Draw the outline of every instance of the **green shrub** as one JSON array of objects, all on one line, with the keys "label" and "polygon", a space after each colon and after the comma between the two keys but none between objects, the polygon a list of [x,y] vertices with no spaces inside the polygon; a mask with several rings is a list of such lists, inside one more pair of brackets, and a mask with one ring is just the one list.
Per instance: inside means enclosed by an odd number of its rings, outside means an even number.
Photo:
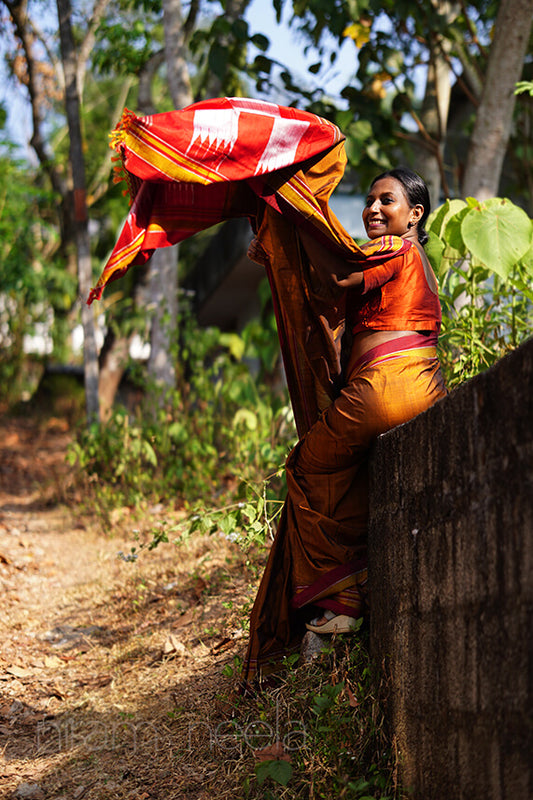
[{"label": "green shrub", "polygon": [[494,198],[482,203],[470,198],[466,202],[461,200],[447,201],[431,215],[428,224],[430,239],[427,249],[429,257],[440,280],[443,321],[440,343],[440,356],[447,384],[450,388],[491,366],[506,353],[515,348],[531,334],[533,319],[533,223],[523,210],[506,199]]},{"label": "green shrub", "polygon": [[145,405],[133,413],[117,407],[107,423],[81,430],[69,454],[70,462],[79,466],[100,506],[137,506],[147,503],[163,502],[194,509],[197,503],[213,508],[235,498],[238,504],[234,519],[242,519],[250,485],[261,487],[265,475],[273,474],[272,487],[258,489],[262,497],[282,491],[283,483],[279,470],[296,435],[286,393],[271,389],[268,381],[255,380],[247,361],[250,353],[255,356],[250,337],[248,342],[236,334],[222,334],[216,329],[201,330],[187,314],[182,320],[176,387],[157,402],[149,400],[154,396],[149,386],[144,386]]}]

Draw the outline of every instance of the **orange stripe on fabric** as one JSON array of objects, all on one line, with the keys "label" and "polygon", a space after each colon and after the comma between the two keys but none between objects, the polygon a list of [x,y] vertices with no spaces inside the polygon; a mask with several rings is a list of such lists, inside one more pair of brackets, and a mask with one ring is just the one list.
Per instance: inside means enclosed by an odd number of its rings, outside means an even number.
[{"label": "orange stripe on fabric", "polygon": [[[206,184],[226,180],[219,172],[202,166],[195,160],[187,158],[145,129],[141,129],[138,134],[132,130],[124,135],[123,143],[131,149],[136,156],[157,169],[164,175],[174,180],[185,180]],[[191,181],[191,176],[197,179]]]}]

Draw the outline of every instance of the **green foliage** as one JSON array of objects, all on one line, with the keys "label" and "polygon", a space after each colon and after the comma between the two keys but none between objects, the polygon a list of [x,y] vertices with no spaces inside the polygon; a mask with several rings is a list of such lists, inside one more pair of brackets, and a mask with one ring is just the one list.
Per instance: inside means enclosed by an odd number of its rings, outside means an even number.
[{"label": "green foliage", "polygon": [[54,204],[55,197],[40,186],[38,177],[25,165],[7,155],[0,156],[0,400],[11,402],[19,398],[24,386],[23,366],[25,362],[24,338],[35,333],[39,324],[48,322],[50,315],[49,308],[52,303],[59,312],[66,307],[70,307],[75,290],[73,278],[65,270],[61,261],[55,254],[58,238],[56,230],[49,220],[48,207]]},{"label": "green foliage", "polygon": [[461,200],[447,201],[431,215],[427,225],[431,239],[426,251],[441,282],[441,299],[443,314],[440,355],[448,386],[453,386],[487,368],[531,335],[533,317],[533,223],[522,209],[505,199],[494,198],[482,203],[470,198],[466,202]]},{"label": "green foliage", "polygon": [[[244,796],[249,800],[264,798],[342,797],[348,800],[396,800],[403,795],[395,782],[396,766],[395,757],[386,725],[382,699],[385,695],[385,681],[382,671],[373,667],[368,651],[368,633],[360,630],[357,635],[339,636],[311,663],[298,666],[298,655],[287,661],[287,671],[280,675],[278,688],[266,689],[252,700],[240,702],[235,735],[235,747],[247,745],[247,752],[254,755],[253,775],[245,781]],[[233,757],[229,741],[225,741],[227,757]]]},{"label": "green foliage", "polygon": [[197,531],[210,534],[220,531],[229,539],[236,541],[245,549],[257,544],[264,545],[267,536],[274,537],[278,517],[281,511],[283,502],[281,498],[285,493],[284,470],[280,467],[277,472],[261,480],[256,476],[255,480],[240,480],[233,493],[233,503],[206,510],[201,503],[189,514],[185,523],[179,526],[181,536],[188,536]]},{"label": "green foliage", "polygon": [[247,55],[247,46],[250,41],[261,51],[268,47],[268,39],[261,34],[250,35],[248,23],[243,17],[222,14],[213,17],[205,26],[196,28],[190,40],[190,50],[198,65],[197,97],[202,98],[209,96],[212,89],[214,75],[218,82],[218,91],[227,95],[240,96],[248,93],[245,88],[243,79],[248,70]]},{"label": "green foliage", "polygon": [[257,781],[260,786],[268,779],[283,786],[287,786],[292,777],[293,773],[291,764],[283,760],[266,760],[256,765],[255,770]]},{"label": "green foliage", "polygon": [[[258,91],[279,93],[282,81],[286,104],[298,104],[337,123],[345,133],[348,161],[361,187],[366,187],[376,172],[400,162],[414,163],[418,146],[445,144],[450,137],[449,154],[441,165],[452,191],[458,191],[457,172],[445,163],[455,159],[456,148],[451,137],[460,137],[465,148],[470,124],[473,120],[475,100],[472,104],[471,117],[461,125],[461,132],[454,129],[451,114],[449,131],[433,126],[426,102],[435,95],[430,86],[423,102],[420,96],[420,86],[430,62],[444,56],[450,67],[450,81],[468,96],[475,83],[482,84],[499,4],[485,0],[473,0],[465,4],[452,4],[387,0],[272,0],[278,20],[292,8],[290,23],[304,52],[312,48],[317,57],[308,68],[308,80],[298,79],[284,66],[268,58],[268,51],[260,54],[255,61],[256,87]],[[505,170],[506,191],[530,203],[531,168],[531,126],[530,109],[525,97],[516,106],[512,138]],[[352,48],[354,71],[337,97],[330,88],[340,46],[346,51]],[[365,139],[351,121],[369,123],[372,133]],[[517,94],[530,93],[530,81],[521,81],[517,86]],[[526,58],[523,77],[530,78],[530,65]],[[477,86],[473,93],[479,96],[481,89]],[[467,76],[476,75],[474,83]]]},{"label": "green foliage", "polygon": [[[146,502],[164,501],[191,508],[190,530],[220,528],[229,536],[243,525],[248,537],[264,536],[273,512],[270,506],[284,486],[278,470],[294,437],[294,426],[285,395],[268,388],[266,383],[256,381],[245,359],[260,352],[262,346],[253,346],[253,336],[224,335],[215,329],[199,330],[187,314],[181,319],[177,388],[166,396],[164,405],[157,409],[142,408],[133,413],[118,408],[107,423],[81,431],[70,455],[71,462],[79,465],[101,507],[120,505],[138,506]],[[274,473],[268,491],[262,484],[264,475]],[[219,509],[229,497],[235,501],[228,508]],[[205,505],[217,507],[218,511],[204,512]]]},{"label": "green foliage", "polygon": [[521,81],[516,84],[515,90],[515,94],[519,95],[520,94],[527,93],[531,96],[533,96],[533,81]]},{"label": "green foliage", "polygon": [[150,57],[163,46],[163,27],[161,23],[161,10],[153,8],[144,10],[141,17],[137,8],[125,8],[119,15],[110,14],[100,23],[96,32],[97,44],[93,54],[93,61],[95,69],[104,75],[119,73],[123,75],[138,73],[146,64]]}]

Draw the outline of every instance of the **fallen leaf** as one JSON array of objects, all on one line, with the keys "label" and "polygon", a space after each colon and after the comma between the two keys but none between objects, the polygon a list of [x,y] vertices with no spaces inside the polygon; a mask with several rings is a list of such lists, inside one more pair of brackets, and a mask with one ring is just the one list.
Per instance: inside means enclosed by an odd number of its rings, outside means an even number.
[{"label": "fallen leaf", "polygon": [[243,634],[242,631],[233,631],[229,636],[225,636],[221,641],[212,646],[212,652],[216,653],[220,651],[224,651],[235,645],[237,641],[243,638]]},{"label": "fallen leaf", "polygon": [[191,624],[195,618],[195,613],[194,609],[190,608],[182,614],[178,619],[176,624],[180,627]]},{"label": "fallen leaf", "polygon": [[359,703],[357,699],[348,685],[347,684],[346,689],[349,700],[349,705],[354,708],[358,707]]},{"label": "fallen leaf", "polygon": [[112,682],[113,678],[111,675],[98,675],[93,677],[89,677],[85,679],[81,678],[77,680],[78,685],[86,686],[92,689],[100,688],[106,686]]},{"label": "fallen leaf", "polygon": [[54,697],[60,700],[64,700],[66,696],[63,692],[57,685],[58,684],[53,684],[46,689],[46,696],[51,698]]},{"label": "fallen leaf", "polygon": [[212,647],[212,652],[216,652],[222,650],[222,649],[226,650],[226,649],[234,644],[234,640],[230,637],[224,637],[223,639]]},{"label": "fallen leaf", "polygon": [[29,677],[33,674],[32,670],[14,665],[13,666],[6,668],[6,672],[13,676],[17,678],[24,678]]},{"label": "fallen leaf", "polygon": [[200,599],[203,593],[207,586],[206,581],[199,576],[194,582],[193,591],[197,598]]},{"label": "fallen leaf", "polygon": [[173,634],[169,634],[163,645],[163,654],[167,656],[186,656],[187,652],[185,647],[183,643]]},{"label": "fallen leaf", "polygon": [[282,742],[278,741],[264,748],[254,751],[254,757],[259,761],[281,760],[289,762],[292,761],[290,757],[284,750]]},{"label": "fallen leaf", "polygon": [[54,655],[51,656],[47,655],[44,659],[44,664],[45,668],[50,669],[54,669],[64,665],[64,660]]}]

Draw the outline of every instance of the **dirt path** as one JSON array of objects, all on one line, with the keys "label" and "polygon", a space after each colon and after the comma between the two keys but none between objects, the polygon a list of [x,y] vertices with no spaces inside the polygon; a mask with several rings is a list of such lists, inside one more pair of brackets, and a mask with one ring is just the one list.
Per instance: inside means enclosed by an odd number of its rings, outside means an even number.
[{"label": "dirt path", "polygon": [[216,709],[218,697],[230,689],[233,660],[243,649],[242,624],[258,580],[240,551],[220,536],[190,540],[186,546],[164,545],[128,564],[116,556],[131,549],[135,527],[142,539],[162,517],[163,509],[149,509],[145,518],[133,521],[123,514],[114,529],[105,536],[75,503],[58,505],[57,498],[65,498],[70,471],[64,460],[69,432],[58,419],[40,427],[26,419],[0,423],[0,587],[2,594],[0,669],[0,798],[113,799],[137,800],[186,798],[201,800],[216,792],[219,799],[238,797],[248,755],[230,731],[220,736],[222,720]]}]

